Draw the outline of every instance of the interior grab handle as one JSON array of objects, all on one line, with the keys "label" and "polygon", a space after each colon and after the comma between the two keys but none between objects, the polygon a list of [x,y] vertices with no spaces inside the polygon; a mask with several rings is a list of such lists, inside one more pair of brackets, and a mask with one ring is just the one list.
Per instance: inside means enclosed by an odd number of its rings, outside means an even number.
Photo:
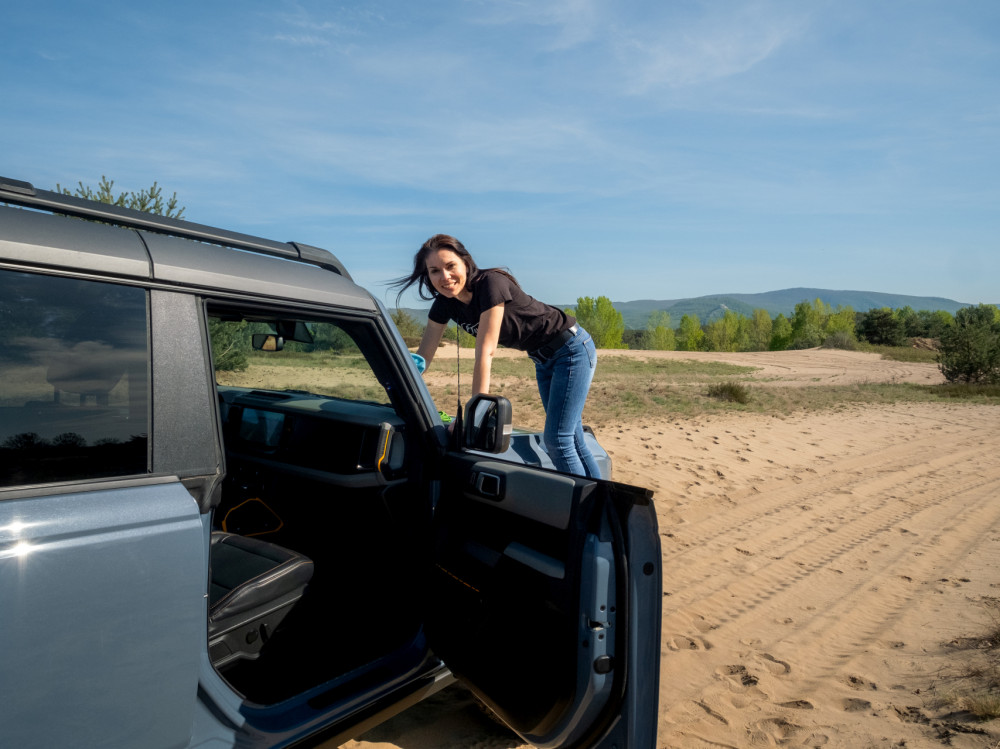
[{"label": "interior grab handle", "polygon": [[493,499],[501,499],[502,480],[500,476],[489,473],[481,472],[477,475],[476,482],[476,490],[481,495]]}]

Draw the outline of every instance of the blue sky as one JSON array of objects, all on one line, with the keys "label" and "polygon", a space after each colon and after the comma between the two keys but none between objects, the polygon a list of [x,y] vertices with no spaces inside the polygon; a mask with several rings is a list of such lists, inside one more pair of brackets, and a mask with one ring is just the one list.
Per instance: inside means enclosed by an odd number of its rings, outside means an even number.
[{"label": "blue sky", "polygon": [[1000,6],[996,0],[784,0],[695,2],[687,0],[446,0],[366,2],[57,2],[7,3],[0,24],[0,173],[47,188],[97,183],[106,174],[123,190],[140,190],[155,181],[178,195],[188,220],[328,248],[380,299],[395,299],[385,282],[406,273],[423,239],[439,231],[459,236],[482,266],[507,265],[531,295],[559,305],[585,295],[624,301],[812,287],[948,297],[963,302],[1000,302]]}]

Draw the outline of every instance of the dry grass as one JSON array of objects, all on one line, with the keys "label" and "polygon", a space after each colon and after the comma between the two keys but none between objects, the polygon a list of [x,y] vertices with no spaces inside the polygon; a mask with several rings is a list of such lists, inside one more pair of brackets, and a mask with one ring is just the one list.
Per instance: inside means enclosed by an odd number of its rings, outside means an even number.
[{"label": "dry grass", "polygon": [[[1000,387],[869,382],[848,385],[782,386],[778,382],[750,390],[754,367],[719,362],[636,357],[602,353],[584,415],[585,422],[599,428],[637,418],[692,417],[719,411],[745,411],[783,416],[793,412],[843,408],[849,405],[939,401],[944,398],[961,398],[984,404],[1000,404]],[[227,374],[226,382],[252,385],[257,366],[279,367],[288,373],[278,380],[291,387],[384,402],[384,394],[370,375],[367,363],[358,355],[333,355],[308,363],[297,356],[269,357],[265,366],[254,361],[246,372]],[[524,355],[494,359],[491,390],[510,399],[518,427],[540,430],[545,420],[536,389],[533,363]],[[459,376],[456,359],[450,354],[437,357],[431,370],[424,380],[438,408],[453,415],[457,409]],[[462,401],[469,397],[474,359],[470,352],[464,352],[460,360]],[[316,366],[323,367],[322,377],[317,377]]]},{"label": "dry grass", "polygon": [[989,623],[979,636],[958,638],[947,644],[959,653],[968,655],[968,659],[957,679],[957,685],[942,701],[947,705],[970,714],[979,720],[984,721],[1000,718],[1000,599],[988,598],[981,601],[988,614]]},{"label": "dry grass", "polygon": [[710,384],[707,391],[708,396],[719,400],[744,404],[750,403],[751,397],[751,390],[746,384],[738,382],[729,381]]}]

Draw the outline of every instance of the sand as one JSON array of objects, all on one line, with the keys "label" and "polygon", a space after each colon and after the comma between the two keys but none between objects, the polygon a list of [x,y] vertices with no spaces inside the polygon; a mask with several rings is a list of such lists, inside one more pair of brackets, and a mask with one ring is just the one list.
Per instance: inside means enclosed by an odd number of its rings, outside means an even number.
[{"label": "sand", "polygon": [[[1000,592],[1000,407],[944,403],[862,407],[775,416],[736,414],[630,423],[597,434],[613,458],[616,479],[653,488],[661,535],[664,582],[658,747],[999,747],[1000,721],[976,722],[954,700],[972,684],[966,676],[977,655],[978,637],[997,624],[988,605]],[[463,689],[453,688],[344,746],[369,749],[514,748],[525,744],[484,716]],[[629,353],[683,358],[708,357],[760,367],[760,383],[792,385],[888,381],[939,382],[936,365],[883,362],[873,355],[818,351],[711,355]]]}]

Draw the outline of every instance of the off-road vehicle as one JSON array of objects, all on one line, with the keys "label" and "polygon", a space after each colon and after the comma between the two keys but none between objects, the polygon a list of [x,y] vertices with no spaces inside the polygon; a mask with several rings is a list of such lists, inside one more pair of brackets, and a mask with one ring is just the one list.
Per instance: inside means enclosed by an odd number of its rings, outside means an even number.
[{"label": "off-road vehicle", "polygon": [[387,311],[329,252],[296,242],[282,243],[79,199],[0,179],[0,503],[0,747],[251,747],[336,745],[459,679],[524,740],[542,747],[655,747],[661,595],[659,536],[648,490],[564,474],[540,466],[538,442],[510,449],[511,404],[498,396],[472,399],[462,427],[450,435]]}]

